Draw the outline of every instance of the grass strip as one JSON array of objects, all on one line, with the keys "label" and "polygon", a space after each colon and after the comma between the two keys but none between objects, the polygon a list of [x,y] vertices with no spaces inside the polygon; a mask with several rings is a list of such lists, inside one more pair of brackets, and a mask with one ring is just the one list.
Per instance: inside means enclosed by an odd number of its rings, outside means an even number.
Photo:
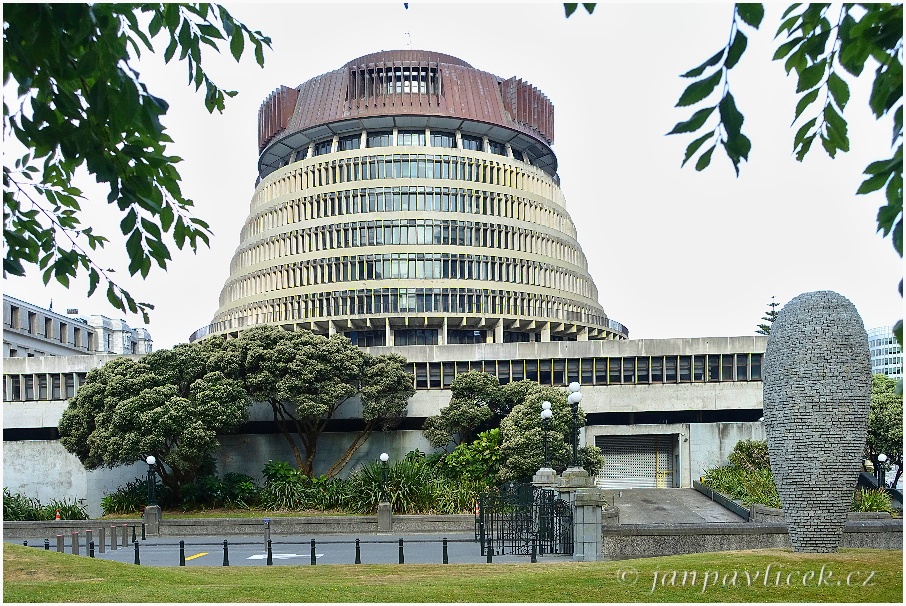
[{"label": "grass strip", "polygon": [[535,564],[443,565],[430,564],[221,567],[148,567],[100,560],[6,543],[3,548],[3,600],[9,602],[503,602],[903,602],[903,551],[847,549],[835,554],[799,554],[786,550],[759,550],[697,554],[607,562],[548,562]]}]

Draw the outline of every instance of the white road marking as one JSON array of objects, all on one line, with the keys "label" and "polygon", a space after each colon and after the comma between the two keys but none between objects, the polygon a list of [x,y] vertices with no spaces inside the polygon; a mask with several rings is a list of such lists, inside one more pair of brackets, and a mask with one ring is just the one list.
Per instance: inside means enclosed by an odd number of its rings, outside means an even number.
[{"label": "white road marking", "polygon": [[[310,554],[304,554],[276,553],[272,553],[272,559],[280,559],[305,558],[310,558]],[[267,558],[267,554],[254,554],[246,559],[253,560],[262,560]],[[316,554],[316,559],[321,557],[325,554]]]}]

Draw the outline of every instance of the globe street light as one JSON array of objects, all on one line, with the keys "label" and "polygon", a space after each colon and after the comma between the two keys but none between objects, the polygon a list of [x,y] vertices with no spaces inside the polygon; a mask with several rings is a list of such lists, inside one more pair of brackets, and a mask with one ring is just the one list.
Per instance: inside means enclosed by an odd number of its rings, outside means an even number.
[{"label": "globe street light", "polygon": [[878,469],[878,476],[879,488],[886,488],[885,474],[886,468],[886,462],[889,458],[884,454],[882,453],[877,456],[879,462]]},{"label": "globe street light", "polygon": [[579,391],[581,387],[578,382],[571,382],[568,387],[570,393],[567,399],[572,411],[572,446],[573,450],[572,467],[579,467],[578,458],[578,433],[579,427],[578,410],[578,406],[582,399],[582,395]]},{"label": "globe street light", "polygon": [[382,463],[381,484],[381,494],[382,502],[387,502],[389,501],[387,493],[388,467],[389,454],[383,453],[379,456]]},{"label": "globe street light", "polygon": [[156,484],[155,471],[156,459],[153,455],[149,455],[145,460],[149,467],[148,472],[148,506],[157,506],[156,495]]},{"label": "globe street light", "polygon": [[550,468],[549,458],[548,441],[549,424],[552,416],[551,405],[550,401],[544,401],[542,404],[541,416],[543,428],[543,437],[544,461],[543,468]]}]

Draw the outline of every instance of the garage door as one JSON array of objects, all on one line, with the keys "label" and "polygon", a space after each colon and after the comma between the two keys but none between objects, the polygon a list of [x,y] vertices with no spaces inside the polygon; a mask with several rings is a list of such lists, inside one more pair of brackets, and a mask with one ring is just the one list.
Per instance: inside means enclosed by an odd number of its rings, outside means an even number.
[{"label": "garage door", "polygon": [[674,435],[661,435],[617,436],[595,436],[595,443],[602,451],[605,461],[603,470],[596,480],[597,485],[604,488],[667,488],[673,486],[673,474],[674,460],[673,449]]}]

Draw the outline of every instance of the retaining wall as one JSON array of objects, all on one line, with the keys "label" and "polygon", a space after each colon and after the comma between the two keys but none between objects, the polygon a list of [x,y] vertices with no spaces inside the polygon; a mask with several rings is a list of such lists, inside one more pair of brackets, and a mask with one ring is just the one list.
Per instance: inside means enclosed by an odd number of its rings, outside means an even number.
[{"label": "retaining wall", "polygon": [[[775,548],[791,549],[791,541],[785,524],[748,522],[741,523],[663,525],[627,525],[602,527],[603,539],[602,550],[606,559],[618,559],[726,551]],[[903,550],[903,520],[875,520],[871,521],[848,521],[845,526],[842,547]]]}]

